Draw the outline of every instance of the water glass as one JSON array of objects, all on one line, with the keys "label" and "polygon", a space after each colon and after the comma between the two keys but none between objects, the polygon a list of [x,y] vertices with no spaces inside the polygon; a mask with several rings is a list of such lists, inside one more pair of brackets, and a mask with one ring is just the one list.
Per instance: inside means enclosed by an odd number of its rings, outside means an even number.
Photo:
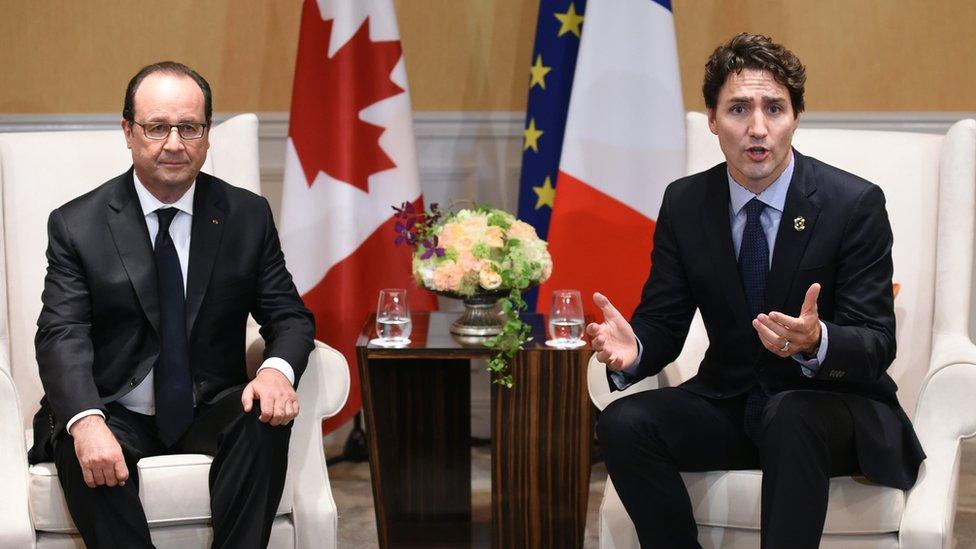
[{"label": "water glass", "polygon": [[557,290],[553,292],[548,329],[550,338],[545,344],[560,348],[575,348],[583,345],[584,317],[582,302],[580,292],[576,290]]},{"label": "water glass", "polygon": [[376,319],[376,332],[378,337],[370,342],[378,345],[391,347],[396,346],[403,346],[409,344],[412,325],[406,289],[393,288],[380,290],[378,301]]}]

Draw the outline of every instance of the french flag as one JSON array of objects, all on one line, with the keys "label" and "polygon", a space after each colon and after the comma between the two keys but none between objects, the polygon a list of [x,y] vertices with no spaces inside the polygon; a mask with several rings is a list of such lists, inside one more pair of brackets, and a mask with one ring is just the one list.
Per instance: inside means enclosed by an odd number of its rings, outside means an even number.
[{"label": "french flag", "polygon": [[355,342],[367,312],[375,310],[379,289],[393,287],[408,288],[412,310],[429,310],[437,307],[434,295],[416,287],[411,274],[411,249],[394,247],[393,206],[408,202],[423,209],[406,73],[392,0],[305,0],[302,14],[285,163],[280,228],[283,251],[299,292],[316,317],[316,337],[342,352],[349,364],[352,383],[346,407],[325,423],[326,432],[353,417],[361,406]]},{"label": "french flag", "polygon": [[606,295],[627,318],[639,303],[640,289],[649,274],[653,232],[666,185],[685,174],[685,143],[684,116],[673,17],[669,0],[588,0],[567,118],[548,239],[554,265],[553,276],[541,286],[537,310],[548,311],[550,291],[569,287],[582,291],[587,313],[598,317],[598,310],[588,297],[597,290]]}]

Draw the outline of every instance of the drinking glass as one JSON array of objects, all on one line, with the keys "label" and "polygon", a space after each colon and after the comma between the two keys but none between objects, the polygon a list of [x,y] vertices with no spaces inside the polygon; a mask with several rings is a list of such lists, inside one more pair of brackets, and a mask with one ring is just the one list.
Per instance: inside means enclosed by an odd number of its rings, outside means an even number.
[{"label": "drinking glass", "polygon": [[370,342],[378,345],[390,347],[397,346],[404,346],[410,343],[409,337],[412,329],[411,319],[406,289],[392,288],[380,290],[378,300],[375,329],[378,337]]},{"label": "drinking glass", "polygon": [[559,348],[575,348],[583,345],[584,315],[580,292],[576,290],[557,290],[553,292],[548,328],[550,339],[545,344]]}]

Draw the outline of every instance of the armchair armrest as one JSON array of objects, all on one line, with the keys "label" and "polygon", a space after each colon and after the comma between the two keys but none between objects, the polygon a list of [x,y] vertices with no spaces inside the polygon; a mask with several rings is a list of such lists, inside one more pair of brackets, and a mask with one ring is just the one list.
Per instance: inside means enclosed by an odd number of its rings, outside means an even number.
[{"label": "armchair armrest", "polygon": [[0,454],[0,483],[4,490],[4,497],[0,498],[0,547],[34,547],[35,543],[34,530],[29,515],[28,468],[23,424],[19,399],[14,383],[8,372],[9,366],[4,364],[0,368],[0,446],[3,450]]},{"label": "armchair armrest", "polygon": [[961,440],[976,435],[976,410],[972,405],[972,395],[976,393],[976,348],[966,336],[943,336],[936,339],[933,355],[933,365],[923,385],[914,421],[915,428],[927,456],[921,467],[916,484],[908,493],[900,531],[900,544],[903,549],[948,548],[952,546],[952,534],[960,466]]}]

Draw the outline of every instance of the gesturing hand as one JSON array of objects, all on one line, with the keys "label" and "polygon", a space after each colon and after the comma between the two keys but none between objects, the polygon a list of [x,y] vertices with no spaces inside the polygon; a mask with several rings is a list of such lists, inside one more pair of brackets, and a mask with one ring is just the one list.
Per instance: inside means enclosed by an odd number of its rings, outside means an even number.
[{"label": "gesturing hand", "polygon": [[263,368],[257,375],[245,388],[242,395],[243,410],[250,413],[255,399],[259,400],[261,412],[258,420],[275,426],[286,424],[296,417],[299,411],[299,404],[297,394],[286,376],[281,372],[273,368]]},{"label": "gesturing hand", "polygon": [[818,313],[817,300],[821,286],[817,283],[813,283],[807,291],[798,317],[793,317],[774,311],[767,314],[760,314],[753,320],[752,324],[764,346],[772,353],[782,357],[787,357],[799,352],[814,354],[819,348],[821,337],[821,329]]},{"label": "gesturing hand", "polygon": [[129,472],[120,446],[114,435],[106,424],[104,418],[98,415],[91,415],[82,418],[72,425],[70,433],[74,441],[74,447],[82,472],[85,484],[90,488],[104,485],[109,487],[122,486],[129,477]]},{"label": "gesturing hand", "polygon": [[599,293],[593,293],[593,301],[601,310],[604,316],[604,323],[590,323],[585,330],[591,336],[593,348],[597,351],[596,355],[598,360],[612,370],[618,371],[630,365],[636,361],[638,350],[636,336],[629,323],[610,302],[606,297]]}]

